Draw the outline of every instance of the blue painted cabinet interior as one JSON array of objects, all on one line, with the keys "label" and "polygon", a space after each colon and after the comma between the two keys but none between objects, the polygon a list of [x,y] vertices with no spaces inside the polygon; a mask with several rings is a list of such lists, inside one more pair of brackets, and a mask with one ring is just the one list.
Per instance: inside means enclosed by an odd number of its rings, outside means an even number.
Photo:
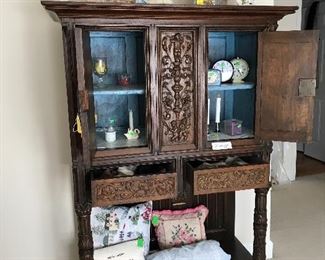
[{"label": "blue painted cabinet interior", "polygon": [[[97,117],[96,131],[97,139],[97,149],[103,149],[145,146],[147,145],[146,130],[146,89],[145,66],[145,44],[143,31],[93,31],[89,33],[91,54],[93,62],[98,58],[106,58],[108,70],[107,74],[100,79],[95,73],[92,73],[94,106]],[[134,128],[138,128],[141,132],[139,140],[134,141],[128,141],[124,135],[129,127],[129,110],[133,110]],[[115,120],[114,127],[117,132],[117,141],[112,143],[105,143],[105,130],[110,124],[111,119]],[[128,86],[121,86],[118,81],[119,74],[128,74],[130,78]]]},{"label": "blue painted cabinet interior", "polygon": [[[252,138],[254,133],[255,111],[255,94],[256,77],[257,55],[257,32],[220,32],[210,31],[208,34],[208,51],[209,69],[212,68],[213,64],[219,60],[224,59],[229,61],[237,57],[243,58],[248,62],[250,69],[248,76],[244,79],[245,83],[241,84],[233,84],[231,80],[220,86],[208,86],[208,96],[210,100],[210,113],[208,141],[242,138]],[[243,135],[232,136],[226,135],[223,131],[223,121],[228,119],[237,119],[243,122],[242,125]],[[217,134],[215,130],[216,128],[215,120],[216,116],[216,100],[218,94],[221,98],[221,114],[220,118],[221,122],[221,132]]]}]

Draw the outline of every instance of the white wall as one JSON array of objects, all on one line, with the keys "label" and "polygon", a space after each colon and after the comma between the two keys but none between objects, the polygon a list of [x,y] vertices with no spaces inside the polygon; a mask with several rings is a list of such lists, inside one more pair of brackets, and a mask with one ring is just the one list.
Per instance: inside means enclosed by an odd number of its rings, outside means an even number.
[{"label": "white wall", "polygon": [[63,62],[62,40],[60,25],[52,21],[41,5],[39,0],[1,0],[1,34],[0,38],[1,46],[1,119],[1,159],[0,216],[1,222],[0,259],[9,260],[52,260],[56,259],[67,260],[77,259],[77,251],[73,204],[68,124]]}]

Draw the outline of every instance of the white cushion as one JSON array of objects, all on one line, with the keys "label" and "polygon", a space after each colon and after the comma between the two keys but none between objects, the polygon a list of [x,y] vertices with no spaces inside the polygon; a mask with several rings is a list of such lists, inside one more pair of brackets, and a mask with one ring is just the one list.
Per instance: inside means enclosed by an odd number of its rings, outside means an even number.
[{"label": "white cushion", "polygon": [[94,250],[94,260],[145,260],[144,257],[144,248],[142,247],[138,247],[137,244],[137,240],[134,240],[126,242],[107,247],[99,249]]},{"label": "white cushion", "polygon": [[231,256],[225,253],[220,246],[219,242],[212,240],[205,240],[207,241],[202,241],[194,244],[188,245],[183,246],[179,248],[173,248],[160,251],[151,255],[147,256],[146,260],[230,260]]}]

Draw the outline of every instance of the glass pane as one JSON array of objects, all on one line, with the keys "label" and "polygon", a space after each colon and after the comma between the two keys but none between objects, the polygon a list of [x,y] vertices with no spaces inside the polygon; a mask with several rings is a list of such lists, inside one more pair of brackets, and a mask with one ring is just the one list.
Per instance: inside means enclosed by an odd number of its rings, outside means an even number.
[{"label": "glass pane", "polygon": [[146,111],[146,89],[145,66],[145,52],[144,31],[92,31],[90,35],[91,56],[93,64],[93,89],[95,112],[96,134],[96,143],[97,149],[112,149],[130,147],[140,147],[147,146]]},{"label": "glass pane", "polygon": [[208,125],[208,141],[213,141],[234,139],[249,138],[254,137],[255,107],[256,66],[257,62],[257,33],[253,32],[220,32],[210,31],[208,34],[208,58],[209,62],[208,81],[207,123]]}]

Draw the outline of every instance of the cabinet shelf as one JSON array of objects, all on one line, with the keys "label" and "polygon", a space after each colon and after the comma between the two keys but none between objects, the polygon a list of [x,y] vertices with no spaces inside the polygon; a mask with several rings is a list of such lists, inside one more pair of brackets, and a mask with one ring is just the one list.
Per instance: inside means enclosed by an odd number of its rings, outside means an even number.
[{"label": "cabinet shelf", "polygon": [[94,95],[127,95],[131,94],[136,95],[140,95],[145,94],[145,85],[143,84],[136,84],[127,86],[113,85],[109,85],[105,84],[107,85],[103,85],[103,87],[95,86],[95,88],[93,92]]},{"label": "cabinet shelf", "polygon": [[220,85],[208,84],[208,90],[211,91],[221,91],[234,90],[238,90],[253,89],[255,86],[255,84],[251,82],[245,82],[243,83],[223,83]]},{"label": "cabinet shelf", "polygon": [[105,137],[105,132],[102,130],[96,130],[96,145],[98,150],[113,149],[121,148],[134,147],[143,147],[147,145],[147,141],[146,137],[147,135],[144,129],[145,128],[140,128],[141,133],[140,134],[139,138],[134,140],[128,140],[124,135],[127,131],[127,129],[118,128],[117,130],[116,137],[116,141],[112,142],[113,143],[106,142]]},{"label": "cabinet shelf", "polygon": [[228,135],[222,131],[223,129],[219,132],[215,132],[215,130],[214,128],[210,126],[209,128],[208,141],[214,141],[229,140],[240,139],[253,138],[254,136],[253,131],[244,127],[242,129],[242,134],[238,135],[232,135],[234,136]]}]

